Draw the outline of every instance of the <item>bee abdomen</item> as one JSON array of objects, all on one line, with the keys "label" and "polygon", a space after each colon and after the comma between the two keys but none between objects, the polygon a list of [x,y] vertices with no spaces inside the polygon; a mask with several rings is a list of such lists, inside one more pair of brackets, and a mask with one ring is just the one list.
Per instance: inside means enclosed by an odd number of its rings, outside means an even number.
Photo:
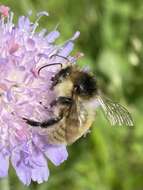
[{"label": "bee abdomen", "polygon": [[69,125],[66,132],[66,138],[67,144],[71,144],[78,138],[79,134],[79,129],[77,125],[72,125],[74,124],[70,125]]},{"label": "bee abdomen", "polygon": [[65,132],[65,128],[63,124],[62,124],[58,126],[57,127],[57,128],[51,132],[49,134],[49,142],[52,144],[66,144]]},{"label": "bee abdomen", "polygon": [[65,138],[65,130],[66,129],[62,128],[62,125],[58,127],[60,128],[57,129],[57,131],[55,131],[55,135],[56,135],[60,138]]}]

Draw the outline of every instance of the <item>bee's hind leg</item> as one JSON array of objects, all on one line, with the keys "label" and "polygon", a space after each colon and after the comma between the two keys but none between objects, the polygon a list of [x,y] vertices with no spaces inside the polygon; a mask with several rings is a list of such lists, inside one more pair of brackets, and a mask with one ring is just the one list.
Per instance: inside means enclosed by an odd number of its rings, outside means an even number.
[{"label": "bee's hind leg", "polygon": [[50,127],[55,124],[59,122],[63,117],[63,113],[62,112],[59,116],[55,117],[43,122],[39,122],[25,118],[22,119],[25,120],[27,124],[32,125],[30,126],[37,127],[46,128]]},{"label": "bee's hind leg", "polygon": [[[54,117],[46,121],[40,122],[25,118],[22,119],[25,120],[27,124],[28,124],[34,127],[39,127],[44,128],[53,127],[51,126],[57,123],[62,119],[64,114],[63,115],[63,111],[59,111],[62,112],[58,115],[60,116]],[[68,97],[61,96],[57,98],[53,101],[52,101],[50,105],[52,106],[50,107],[57,105],[57,104],[64,105],[64,107],[66,106],[70,107],[72,105],[73,101],[73,99],[69,97]]]},{"label": "bee's hind leg", "polygon": [[41,123],[30,119],[24,118],[21,119],[25,120],[26,123],[32,126],[36,127],[41,125]]}]

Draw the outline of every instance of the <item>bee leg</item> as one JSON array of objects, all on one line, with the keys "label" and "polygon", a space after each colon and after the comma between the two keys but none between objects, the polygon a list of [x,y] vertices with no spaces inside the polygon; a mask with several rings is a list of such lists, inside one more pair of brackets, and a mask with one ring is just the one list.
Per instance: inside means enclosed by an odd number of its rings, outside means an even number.
[{"label": "bee leg", "polygon": [[58,104],[65,105],[69,106],[73,104],[73,99],[69,97],[68,97],[61,96],[57,98],[51,102],[50,106],[52,107]]},{"label": "bee leg", "polygon": [[41,123],[30,119],[25,118],[21,118],[26,121],[26,123],[32,126],[36,126],[34,127],[39,126],[40,126]]},{"label": "bee leg", "polygon": [[40,124],[40,127],[43,128],[47,128],[59,122],[62,118],[61,117],[57,117],[55,118],[50,119],[47,121],[45,121]]},{"label": "bee leg", "polygon": [[32,120],[24,118],[23,118],[26,122],[28,124],[34,127],[48,128],[49,127],[59,122],[62,118],[60,117],[54,117],[56,118],[52,118],[48,120],[43,122],[39,122]]},{"label": "bee leg", "polygon": [[25,118],[23,118],[26,122],[28,124],[34,127],[48,128],[49,127],[59,122],[63,117],[63,113],[60,114],[60,115],[54,118],[52,118],[48,120],[43,122],[39,122]]},{"label": "bee leg", "polygon": [[[53,125],[57,123],[62,119],[64,114],[63,115],[63,111],[58,115],[60,116],[55,117],[43,122],[40,122],[32,120],[25,118],[22,119],[25,120],[27,124],[28,124],[34,127],[48,128],[48,127]],[[51,107],[56,105],[59,104],[66,106],[71,106],[73,102],[73,99],[68,97],[61,96],[57,98],[53,101],[52,101],[50,105],[51,105]]]}]

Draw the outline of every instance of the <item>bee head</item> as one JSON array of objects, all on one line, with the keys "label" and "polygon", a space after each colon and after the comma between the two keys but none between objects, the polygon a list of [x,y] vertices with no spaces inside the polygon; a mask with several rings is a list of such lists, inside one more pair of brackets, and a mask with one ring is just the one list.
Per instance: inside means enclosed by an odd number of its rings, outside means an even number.
[{"label": "bee head", "polygon": [[81,72],[77,77],[74,83],[74,91],[76,95],[77,93],[77,95],[82,97],[83,98],[92,98],[97,92],[97,83],[95,78],[88,73],[84,72]]},{"label": "bee head", "polygon": [[97,90],[97,83],[95,77],[90,74],[90,73],[79,70],[77,67],[69,66],[66,67],[61,69],[51,80],[52,80],[52,84],[51,89],[53,89],[57,84],[61,83],[66,80],[71,80],[73,84],[73,91],[76,95],[86,99],[87,98],[92,98],[95,94],[96,96]]}]

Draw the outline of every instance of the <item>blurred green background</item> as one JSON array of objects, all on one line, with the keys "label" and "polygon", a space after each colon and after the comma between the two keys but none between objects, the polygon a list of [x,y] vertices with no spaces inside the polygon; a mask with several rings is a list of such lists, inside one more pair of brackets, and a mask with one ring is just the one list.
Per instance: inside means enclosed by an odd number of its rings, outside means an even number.
[{"label": "blurred green background", "polygon": [[69,38],[76,30],[80,30],[81,34],[79,39],[76,42],[75,52],[80,51],[84,53],[85,57],[78,62],[83,66],[90,66],[97,77],[98,82],[103,92],[112,99],[118,101],[129,109],[135,122],[135,127],[111,127],[100,112],[99,112],[91,133],[86,136],[86,138],[82,138],[74,144],[68,147],[69,155],[68,160],[58,167],[56,167],[49,163],[51,175],[48,182],[40,185],[33,183],[30,187],[26,187],[21,184],[17,178],[15,173],[11,168],[10,177],[10,186],[12,190],[57,190],[143,190],[143,100],[143,12],[143,0],[46,0],[1,0],[1,3],[10,6],[15,14],[15,21],[21,15],[26,15],[29,9],[33,11],[33,21],[37,12],[44,10],[49,12],[50,17],[43,17],[40,21],[40,26],[51,30],[59,23],[59,29],[61,33],[61,37],[60,42]]}]

